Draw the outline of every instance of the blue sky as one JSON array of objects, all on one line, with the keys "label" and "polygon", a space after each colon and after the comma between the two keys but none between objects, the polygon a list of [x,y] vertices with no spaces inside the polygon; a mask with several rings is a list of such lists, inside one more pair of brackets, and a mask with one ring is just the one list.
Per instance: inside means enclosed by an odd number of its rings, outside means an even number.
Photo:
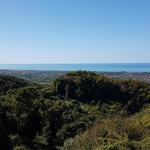
[{"label": "blue sky", "polygon": [[150,62],[150,2],[149,0],[0,0],[0,64],[35,63],[121,63]]}]

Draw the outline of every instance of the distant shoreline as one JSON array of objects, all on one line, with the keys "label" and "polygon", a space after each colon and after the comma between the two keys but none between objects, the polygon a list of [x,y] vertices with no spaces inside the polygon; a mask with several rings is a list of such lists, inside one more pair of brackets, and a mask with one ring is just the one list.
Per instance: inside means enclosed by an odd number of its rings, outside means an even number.
[{"label": "distant shoreline", "polygon": [[[50,70],[46,71],[42,70],[18,70],[0,69],[0,75],[7,75],[19,77],[33,82],[44,83],[48,83],[56,79],[61,76],[65,75],[67,72],[71,72],[69,71],[54,71]],[[128,72],[122,71],[118,72],[106,71],[92,71],[94,72],[101,75],[104,75],[110,78],[117,79],[123,79],[121,80],[131,79],[138,80],[150,83],[150,72]]]},{"label": "distant shoreline", "polygon": [[98,73],[102,73],[111,74],[109,73],[116,74],[150,74],[150,71],[143,71],[145,72],[136,71],[130,72],[132,71],[97,71],[83,70],[71,70],[73,71],[69,70],[70,71],[64,70],[32,70],[24,69],[20,70],[16,69],[0,69],[0,74],[3,72],[28,72],[33,73],[33,72],[37,73],[38,72],[43,72],[41,73],[46,72],[50,73],[54,72],[58,72],[62,73],[62,72],[66,73],[71,72],[82,71],[93,72]]},{"label": "distant shoreline", "polygon": [[99,72],[138,72],[136,73],[141,72],[139,73],[146,72],[150,72],[150,63],[100,63],[102,64],[98,63],[82,63],[78,64],[0,64],[0,69],[3,70],[12,70],[19,71],[17,70],[24,71],[65,71],[63,72],[72,71],[76,71],[81,70]]}]

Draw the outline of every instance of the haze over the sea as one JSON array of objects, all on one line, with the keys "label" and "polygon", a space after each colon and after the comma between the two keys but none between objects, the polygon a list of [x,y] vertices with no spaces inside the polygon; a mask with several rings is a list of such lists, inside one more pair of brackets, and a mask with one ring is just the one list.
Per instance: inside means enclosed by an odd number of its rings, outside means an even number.
[{"label": "haze over the sea", "polygon": [[150,63],[136,63],[132,64],[126,63],[122,64],[124,63],[111,64],[107,63],[108,64],[4,64],[0,64],[0,69],[20,70],[32,70],[49,71],[77,71],[79,70],[92,71],[117,72],[125,71],[126,72],[150,72]]}]

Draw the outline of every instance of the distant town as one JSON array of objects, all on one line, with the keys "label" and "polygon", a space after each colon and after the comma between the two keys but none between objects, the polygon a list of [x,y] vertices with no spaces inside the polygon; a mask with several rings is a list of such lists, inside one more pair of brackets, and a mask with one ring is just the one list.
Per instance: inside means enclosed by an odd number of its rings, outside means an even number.
[{"label": "distant town", "polygon": [[[33,82],[42,83],[49,83],[54,80],[61,76],[65,75],[68,72],[66,71],[44,71],[28,70],[6,70],[0,69],[0,74],[3,75],[8,75],[17,77],[28,80]],[[138,80],[150,83],[150,72],[141,72],[143,73],[135,72],[96,72],[96,73],[107,76],[107,77],[115,79],[120,79],[124,80],[129,79]]]}]

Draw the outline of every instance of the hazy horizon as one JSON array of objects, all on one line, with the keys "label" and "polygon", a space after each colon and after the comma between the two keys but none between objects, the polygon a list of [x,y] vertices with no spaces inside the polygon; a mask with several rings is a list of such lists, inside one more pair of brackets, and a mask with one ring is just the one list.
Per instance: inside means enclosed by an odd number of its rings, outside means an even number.
[{"label": "hazy horizon", "polygon": [[116,72],[120,72],[124,71],[125,72],[150,72],[150,63],[93,63],[89,64],[85,63],[80,64],[81,63],[77,64],[0,64],[0,70],[23,70],[30,70],[47,71],[76,71],[80,70],[89,71],[99,71]]},{"label": "hazy horizon", "polygon": [[150,62],[84,62],[86,63],[82,62],[59,62],[61,63],[57,62],[52,63],[54,62],[50,63],[0,63],[0,65],[45,65],[49,64],[47,65],[52,64],[150,64]]}]

